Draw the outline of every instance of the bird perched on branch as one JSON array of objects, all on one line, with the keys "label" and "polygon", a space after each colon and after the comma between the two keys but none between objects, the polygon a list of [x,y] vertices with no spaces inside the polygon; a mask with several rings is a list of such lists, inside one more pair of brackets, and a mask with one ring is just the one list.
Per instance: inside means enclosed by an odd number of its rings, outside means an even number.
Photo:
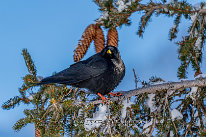
[{"label": "bird perched on branch", "polygon": [[105,97],[101,96],[107,94],[113,90],[115,88],[116,88],[123,78],[125,74],[125,67],[120,55],[120,53],[116,47],[112,46],[106,46],[102,51],[94,55],[83,61],[80,61],[72,65],[68,68],[52,76],[42,79],[40,83],[38,83],[38,85],[45,84],[56,83],[69,85],[80,88],[84,88],[89,89],[89,91],[95,94],[98,94],[102,99],[107,101]]}]

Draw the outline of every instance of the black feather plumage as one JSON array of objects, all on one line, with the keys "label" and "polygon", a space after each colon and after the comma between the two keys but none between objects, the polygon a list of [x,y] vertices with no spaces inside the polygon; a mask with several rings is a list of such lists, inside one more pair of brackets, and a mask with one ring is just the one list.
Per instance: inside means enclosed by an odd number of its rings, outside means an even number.
[{"label": "black feather plumage", "polygon": [[107,94],[115,88],[116,88],[123,78],[125,74],[125,67],[123,62],[120,56],[120,54],[117,48],[113,46],[106,46],[101,52],[94,55],[83,61],[78,62],[72,65],[68,68],[52,76],[43,79],[38,85],[45,84],[54,83],[65,84],[80,88],[85,88],[90,90],[91,92],[96,94],[99,93],[103,95]]}]

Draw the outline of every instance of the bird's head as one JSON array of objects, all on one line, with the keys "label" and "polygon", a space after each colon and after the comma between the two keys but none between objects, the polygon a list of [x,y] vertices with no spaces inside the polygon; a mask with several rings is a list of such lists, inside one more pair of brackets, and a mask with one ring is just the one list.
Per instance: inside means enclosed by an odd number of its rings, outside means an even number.
[{"label": "bird's head", "polygon": [[120,54],[118,50],[115,46],[106,46],[101,52],[100,54],[105,58],[110,59],[119,59],[120,58]]}]

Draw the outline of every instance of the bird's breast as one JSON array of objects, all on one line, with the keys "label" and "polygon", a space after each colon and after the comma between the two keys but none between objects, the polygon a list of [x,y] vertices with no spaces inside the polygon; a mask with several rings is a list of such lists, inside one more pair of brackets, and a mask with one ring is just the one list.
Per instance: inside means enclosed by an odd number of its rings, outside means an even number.
[{"label": "bird's breast", "polygon": [[114,70],[117,74],[122,73],[125,71],[125,67],[123,61],[122,60],[120,61],[113,61],[114,66]]}]

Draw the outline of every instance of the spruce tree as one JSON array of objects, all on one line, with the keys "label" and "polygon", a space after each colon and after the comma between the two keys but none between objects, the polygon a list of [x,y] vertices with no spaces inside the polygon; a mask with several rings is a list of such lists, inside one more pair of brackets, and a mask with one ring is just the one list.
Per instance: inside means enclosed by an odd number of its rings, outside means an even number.
[{"label": "spruce tree", "polygon": [[[187,68],[191,65],[195,73],[195,80],[182,80],[178,82],[168,82],[158,77],[151,77],[148,81],[140,80],[133,69],[136,88],[126,92],[120,91],[123,95],[119,97],[114,97],[109,100],[109,104],[101,105],[101,100],[96,96],[88,98],[84,90],[73,87],[67,87],[66,85],[54,84],[44,85],[40,87],[36,85],[40,78],[37,74],[37,70],[31,57],[26,49],[21,50],[29,73],[23,78],[24,83],[19,90],[19,95],[12,98],[5,102],[2,106],[3,109],[12,109],[22,103],[31,104],[35,107],[24,110],[25,117],[17,121],[13,126],[14,130],[19,130],[30,122],[35,125],[35,137],[44,136],[206,136],[206,75],[202,74],[201,66],[206,32],[206,3],[203,2],[195,6],[185,1],[171,0],[173,1],[162,0],[158,2],[149,1],[146,4],[144,0],[93,0],[99,6],[99,10],[102,14],[100,18],[86,28],[78,45],[74,51],[74,61],[80,61],[88,49],[92,41],[94,41],[96,52],[100,52],[105,45],[113,45],[118,47],[118,33],[116,28],[131,24],[130,16],[134,13],[143,13],[141,20],[137,29],[137,33],[141,38],[146,30],[146,27],[153,16],[166,15],[174,18],[174,23],[169,32],[169,38],[172,42],[177,36],[182,17],[192,22],[185,37],[180,41],[176,43],[179,47],[179,59],[181,63],[177,72],[177,77],[180,79],[187,78]],[[108,31],[106,40],[102,30]],[[137,83],[140,83],[141,87],[137,87]]]}]

